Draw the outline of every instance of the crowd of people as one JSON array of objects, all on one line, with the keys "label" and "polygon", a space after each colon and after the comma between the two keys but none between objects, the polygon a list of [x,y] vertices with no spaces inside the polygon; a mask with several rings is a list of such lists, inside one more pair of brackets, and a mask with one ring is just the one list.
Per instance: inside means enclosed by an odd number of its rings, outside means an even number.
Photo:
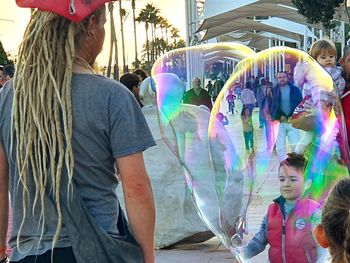
[{"label": "crowd of people", "polygon": [[[139,85],[149,77],[140,69],[122,75],[119,82],[95,74],[93,68],[96,57],[101,52],[105,35],[106,11],[105,4],[108,0],[100,0],[98,5],[88,5],[78,10],[65,10],[41,1],[29,1],[26,7],[39,8],[32,15],[19,51],[16,68],[12,65],[0,66],[0,263],[10,262],[6,254],[8,241],[12,249],[11,262],[33,263],[50,262],[100,262],[155,263],[154,245],[155,207],[151,185],[143,159],[143,150],[156,145],[141,109],[143,104]],[[242,259],[252,258],[270,245],[269,262],[325,262],[330,255],[333,263],[350,262],[350,182],[348,178],[337,180],[348,175],[349,164],[350,108],[350,46],[345,47],[340,63],[341,68],[336,66],[336,50],[332,42],[321,39],[312,45],[310,55],[331,75],[336,92],[317,93],[305,73],[309,66],[306,62],[297,65],[293,72],[277,71],[275,85],[266,77],[251,77],[244,86],[239,83],[225,95],[229,115],[235,115],[238,99],[242,102],[241,121],[246,150],[254,152],[254,131],[252,115],[255,108],[259,107],[259,128],[265,128],[268,152],[276,149],[279,162],[278,175],[280,194],[269,207],[258,232],[249,243],[235,251]],[[326,164],[332,163],[332,168],[315,170],[317,158],[313,153],[322,146],[317,140],[324,129],[318,129],[319,117],[330,113],[330,108],[335,109],[339,124],[335,130],[333,149],[329,147]],[[224,80],[209,81],[204,89],[200,77],[195,77],[189,90],[184,93],[182,103],[203,106],[210,112],[224,85]],[[314,186],[315,173],[320,173],[328,191],[319,195]],[[123,186],[127,220],[117,198],[115,191],[120,182]],[[5,240],[8,229],[9,201],[14,215],[10,239]],[[223,125],[229,125],[229,119],[220,111],[216,116]],[[294,148],[287,154],[287,140]],[[341,134],[343,123],[348,134]],[[335,169],[340,173],[334,176],[331,169]],[[339,107],[343,107],[344,122]],[[278,132],[273,134],[277,123]]]}]

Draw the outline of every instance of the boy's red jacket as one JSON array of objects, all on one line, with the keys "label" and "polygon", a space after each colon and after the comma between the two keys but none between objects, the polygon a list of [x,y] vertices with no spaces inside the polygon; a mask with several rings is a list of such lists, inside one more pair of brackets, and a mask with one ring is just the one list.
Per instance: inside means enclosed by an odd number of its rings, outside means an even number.
[{"label": "boy's red jacket", "polygon": [[287,218],[284,218],[283,204],[275,202],[268,207],[268,242],[270,246],[269,253],[269,259],[271,263],[315,263],[317,260],[317,247],[312,235],[312,231],[310,222],[314,214],[319,208],[319,204],[311,199],[299,199],[294,208]]}]

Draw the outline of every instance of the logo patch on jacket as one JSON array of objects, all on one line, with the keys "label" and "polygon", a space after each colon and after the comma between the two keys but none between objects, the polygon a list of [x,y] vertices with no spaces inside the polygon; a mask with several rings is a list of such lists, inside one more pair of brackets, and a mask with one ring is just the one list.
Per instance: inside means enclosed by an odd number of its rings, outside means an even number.
[{"label": "logo patch on jacket", "polygon": [[306,221],[302,218],[298,218],[296,221],[295,226],[297,229],[301,230],[305,228],[306,226]]}]

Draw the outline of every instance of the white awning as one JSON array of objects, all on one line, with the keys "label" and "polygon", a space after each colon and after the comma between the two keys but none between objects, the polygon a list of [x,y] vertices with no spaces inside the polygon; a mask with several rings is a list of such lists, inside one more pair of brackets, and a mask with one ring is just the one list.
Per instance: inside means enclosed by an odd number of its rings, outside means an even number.
[{"label": "white awning", "polygon": [[[280,25],[279,23],[282,23],[283,28],[279,28],[283,31],[291,31],[289,32],[282,32],[284,37],[300,41],[300,35],[304,35],[305,31],[305,27],[302,25],[309,25],[304,17],[299,14],[298,13],[296,8],[294,8],[290,0],[240,0],[236,1],[220,0],[207,0],[205,6],[202,18],[200,19],[205,19],[198,30],[199,31],[207,30],[202,40],[206,40],[215,37],[234,31],[263,31],[275,34],[281,34],[278,30]],[[255,16],[262,16],[273,17],[266,21],[254,21],[251,19],[247,19]],[[313,25],[311,26],[317,28],[322,28],[320,24]],[[254,22],[261,23],[271,28],[256,24],[253,24]],[[273,21],[278,21],[278,24],[273,24]],[[313,36],[310,30],[308,36]],[[278,19],[278,18],[283,20],[269,20],[272,19]]]},{"label": "white awning", "polygon": [[[268,32],[298,41],[302,40],[301,39],[301,35],[304,35],[305,31],[305,26],[303,26],[303,30],[300,30],[300,27],[294,28],[292,32],[290,29],[290,25],[286,24],[288,23],[277,24],[274,26],[272,26],[267,23],[260,22],[245,18],[237,19],[227,23],[213,27],[209,28],[206,32],[202,39],[203,41],[209,39],[229,33],[235,31],[248,32],[246,31],[264,32]],[[314,36],[312,32],[308,29],[308,36]]]},{"label": "white awning", "polygon": [[[268,16],[284,18],[294,22],[309,25],[306,20],[302,15],[298,14],[297,9],[293,7],[290,1],[284,1],[262,0],[258,1],[254,0],[246,1],[222,1],[226,3],[222,5],[216,2],[222,2],[220,1],[207,0],[206,3],[203,16],[199,19],[204,20],[200,27],[197,31],[202,31],[221,24],[226,23],[235,19],[242,18],[257,16]],[[321,28],[321,24],[313,24],[312,26],[317,28]],[[226,2],[230,2],[229,6]]]},{"label": "white awning", "polygon": [[248,32],[232,32],[218,37],[218,41],[221,42],[236,42],[261,50],[268,48],[269,48],[269,39],[278,39],[278,40],[290,42],[298,44],[300,42],[295,40],[270,33],[257,34]]}]

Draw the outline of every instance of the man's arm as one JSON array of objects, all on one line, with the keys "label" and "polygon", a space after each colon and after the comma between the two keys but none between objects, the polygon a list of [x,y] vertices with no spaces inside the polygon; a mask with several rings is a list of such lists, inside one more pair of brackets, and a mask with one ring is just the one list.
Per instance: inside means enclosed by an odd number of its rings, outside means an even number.
[{"label": "man's arm", "polygon": [[145,168],[142,152],[116,159],[122,183],[126,209],[130,225],[135,237],[142,249],[145,263],[154,263],[154,239],[155,217],[155,209],[151,184]]},{"label": "man's arm", "polygon": [[[8,173],[8,164],[2,144],[0,142],[0,248],[5,248],[6,246],[6,240],[8,225],[9,202],[8,189],[9,176]],[[0,261],[4,259],[5,257],[5,251],[0,253]]]}]

